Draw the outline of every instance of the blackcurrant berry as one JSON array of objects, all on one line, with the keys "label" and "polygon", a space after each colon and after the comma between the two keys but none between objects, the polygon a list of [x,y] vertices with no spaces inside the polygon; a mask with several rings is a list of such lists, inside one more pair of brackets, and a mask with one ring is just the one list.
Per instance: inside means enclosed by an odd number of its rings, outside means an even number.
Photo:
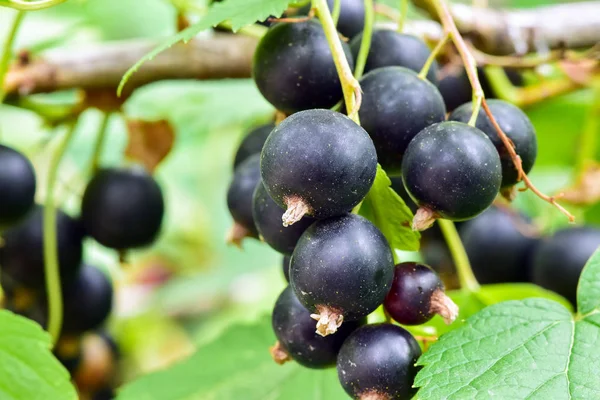
[{"label": "blackcurrant berry", "polygon": [[36,179],[33,167],[29,160],[19,152],[6,146],[0,145],[0,192],[2,195],[0,198],[0,228],[5,228],[18,222],[29,212],[33,209],[36,186]]},{"label": "blackcurrant berry", "polygon": [[376,324],[361,327],[354,331],[343,344],[338,355],[337,364],[338,377],[343,388],[353,399],[366,400],[374,399],[379,400],[400,400],[412,398],[416,391],[413,385],[418,369],[415,365],[421,353],[418,343],[410,333],[401,327],[390,324]]},{"label": "blackcurrant berry", "polygon": [[434,219],[439,217],[452,220],[465,220],[475,217],[490,206],[498,193],[502,177],[499,155],[489,138],[478,129],[459,122],[442,122],[426,128],[411,141],[403,158],[402,175],[407,191],[420,207],[413,221],[413,228],[421,230],[430,226]]},{"label": "blackcurrant berry", "polygon": [[[532,169],[537,155],[537,141],[534,127],[525,113],[513,104],[500,100],[488,100],[488,105],[492,114],[503,131],[515,146],[515,151],[521,157],[523,172],[528,173]],[[490,139],[498,151],[502,166],[502,188],[510,187],[518,183],[518,174],[511,157],[485,112],[480,109],[475,126],[485,133]],[[468,103],[459,107],[450,115],[449,119],[461,122],[468,122],[472,113],[472,103]]]},{"label": "blackcurrant berry", "polygon": [[538,240],[529,221],[519,214],[513,214],[495,207],[491,207],[474,219],[466,222],[460,229],[460,234],[475,276],[479,282],[485,284],[511,282],[530,282],[530,260]]},{"label": "blackcurrant berry", "polygon": [[441,69],[438,75],[439,79],[437,87],[444,100],[447,111],[452,111],[461,105],[472,100],[472,96],[473,96],[471,84],[463,66],[448,65]]},{"label": "blackcurrant berry", "polygon": [[164,213],[164,202],[161,189],[155,180],[141,168],[115,169],[102,169],[91,179],[86,188],[83,196],[81,210],[83,223],[87,233],[101,244],[107,247],[119,250],[142,247],[149,245],[154,242],[159,233]]},{"label": "blackcurrant berry", "polygon": [[[398,66],[407,68],[416,72],[420,71],[431,53],[429,48],[422,40],[415,36],[400,33],[392,30],[384,29],[378,29],[373,32],[370,47],[365,67],[365,73],[378,68],[393,66]],[[352,39],[350,46],[354,59],[358,56],[363,35],[361,34]],[[438,66],[434,60],[427,74],[427,80],[437,85]]]},{"label": "blackcurrant berry", "polygon": [[[16,225],[6,230],[3,234],[4,245],[0,249],[0,264],[2,268],[2,275],[6,274],[17,283],[25,287],[37,289],[43,288],[45,284],[45,278],[43,240],[43,208],[36,205],[31,213]],[[56,210],[56,231],[58,251],[58,257],[61,280],[66,283],[72,281],[79,270],[82,257],[82,242],[84,235],[83,227],[79,221],[72,218],[60,210]]]},{"label": "blackcurrant berry", "polygon": [[533,262],[533,283],[560,294],[576,306],[576,290],[581,272],[587,261],[600,245],[600,230],[592,227],[579,227],[557,231],[552,237],[543,240],[535,252]]},{"label": "blackcurrant berry", "polygon": [[239,245],[244,237],[258,237],[258,232],[254,222],[252,213],[253,205],[253,197],[255,189],[260,182],[260,155],[256,154],[243,161],[236,169],[227,193],[227,202],[228,208],[234,220],[234,224],[229,233],[227,241],[234,244]]},{"label": "blackcurrant berry", "polygon": [[402,158],[411,140],[424,128],[435,123],[444,121],[446,112],[443,99],[436,87],[428,81],[420,79],[414,71],[400,67],[385,67],[373,71],[365,75],[360,82],[363,93],[363,97],[359,114],[362,127],[368,132],[374,143],[379,163],[390,174],[399,174],[401,170]]},{"label": "blackcurrant berry", "polygon": [[286,282],[288,282],[289,284],[290,279],[289,275],[290,263],[291,259],[291,255],[284,255],[283,259],[282,260],[282,269]]},{"label": "blackcurrant berry", "polygon": [[365,320],[347,322],[339,328],[335,335],[331,335],[324,338],[315,332],[315,321],[311,318],[311,314],[298,300],[292,289],[289,285],[280,295],[275,305],[272,316],[272,326],[278,341],[270,351],[275,361],[281,364],[291,359],[308,368],[327,368],[335,365],[338,352],[344,341],[355,329],[364,324]]},{"label": "blackcurrant berry", "polygon": [[261,174],[266,189],[273,200],[286,209],[283,219],[284,225],[289,225],[299,220],[305,213],[319,219],[347,213],[362,200],[368,192],[374,180],[377,166],[377,155],[372,141],[364,130],[345,115],[327,110],[308,110],[290,116],[274,129],[265,144],[261,156]]},{"label": "blackcurrant berry", "polygon": [[284,227],[282,224],[282,216],[285,211],[271,199],[262,182],[257,185],[253,199],[253,218],[257,229],[261,238],[274,249],[279,252],[285,254],[291,254],[303,232],[316,220],[313,218],[305,216],[299,221],[290,226]]},{"label": "blackcurrant berry", "polygon": [[291,285],[302,304],[312,312],[317,321],[317,332],[324,336],[335,332],[343,321],[357,320],[366,316],[376,309],[383,301],[390,288],[393,277],[393,261],[391,249],[382,233],[365,218],[352,214],[345,215],[316,222],[304,232],[293,253],[290,268],[290,277]]},{"label": "blackcurrant berry", "polygon": [[[254,56],[253,67],[253,76],[259,90],[268,101],[279,110],[287,114],[314,108],[330,108],[342,99],[342,89],[330,49],[321,24],[313,19],[305,22],[289,23],[279,23],[272,26],[259,43]],[[342,43],[349,64],[353,68],[353,61],[348,44]]]},{"label": "blackcurrant berry", "polygon": [[441,315],[447,323],[452,323],[458,314],[458,309],[451,299],[445,295],[443,285],[439,277],[428,265],[412,262],[397,264],[394,270],[394,279],[390,290],[384,302],[385,311],[398,323],[406,325],[418,325],[427,322],[436,314]]},{"label": "blackcurrant berry", "polygon": [[[348,38],[352,38],[363,30],[365,17],[365,9],[363,0],[341,0],[339,17],[337,25],[337,30],[344,36]],[[300,9],[298,15],[307,15],[311,7],[309,3],[308,5]],[[326,0],[330,11],[333,11],[335,0]]]},{"label": "blackcurrant berry", "polygon": [[247,134],[242,141],[239,146],[234,159],[234,169],[236,169],[241,163],[252,155],[260,153],[268,136],[275,126],[274,122],[256,127]]}]

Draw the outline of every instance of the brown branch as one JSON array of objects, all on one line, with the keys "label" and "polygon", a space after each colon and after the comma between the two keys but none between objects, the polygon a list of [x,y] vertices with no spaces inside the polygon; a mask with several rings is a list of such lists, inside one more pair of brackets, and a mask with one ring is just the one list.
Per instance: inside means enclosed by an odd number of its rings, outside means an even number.
[{"label": "brown branch", "polygon": [[[470,36],[477,47],[483,51],[492,54],[509,54],[514,53],[523,54],[539,50],[543,51],[545,46],[550,49],[591,47],[600,41],[600,1],[592,1],[576,3],[560,4],[522,10],[497,10],[472,6],[463,4],[452,4],[449,9],[459,31]],[[434,18],[438,18],[435,8],[434,0],[413,0],[414,4],[428,12]]]},{"label": "brown branch", "polygon": [[[38,59],[14,64],[9,71],[4,82],[4,88],[8,94],[27,94],[75,88],[85,89],[109,89],[116,88],[124,73],[143,56],[158,45],[158,41],[142,40],[129,40],[97,45],[88,45],[82,48],[60,48],[45,53]],[[186,44],[178,44],[161,53],[152,60],[145,63],[131,78],[126,87],[130,91],[147,83],[168,79],[201,79],[246,78],[251,76],[252,58],[258,39],[246,36],[227,34],[216,34],[213,38],[195,39]]]}]

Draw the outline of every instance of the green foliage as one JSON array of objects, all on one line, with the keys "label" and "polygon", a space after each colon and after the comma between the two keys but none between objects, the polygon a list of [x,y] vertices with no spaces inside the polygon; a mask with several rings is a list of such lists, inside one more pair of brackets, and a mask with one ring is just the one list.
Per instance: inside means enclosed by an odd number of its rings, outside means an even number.
[{"label": "green foliage", "polygon": [[442,337],[419,359],[418,364],[424,366],[417,376],[414,384],[421,388],[417,396],[421,399],[460,398],[471,397],[477,394],[479,398],[586,399],[600,398],[600,382],[597,378],[600,371],[600,349],[596,343],[600,333],[600,250],[593,255],[581,275],[578,290],[578,303],[579,313],[574,317],[563,305],[544,299],[533,299],[503,302],[487,308],[468,319],[464,326]]},{"label": "green foliage", "polygon": [[417,251],[419,248],[420,232],[412,230],[411,225],[413,214],[404,201],[390,186],[391,182],[384,170],[378,165],[377,173],[373,186],[365,198],[360,209],[360,214],[368,219],[380,229],[393,249],[408,251]]},{"label": "green foliage", "polygon": [[282,15],[291,0],[225,0],[225,1],[214,4],[200,21],[173,36],[147,54],[126,72],[119,85],[117,92],[120,94],[125,84],[134,72],[135,73],[143,63],[154,58],[158,54],[181,41],[187,42],[200,32],[227,20],[231,22],[232,30],[236,31],[243,27],[253,23],[259,20],[263,20],[272,15],[278,17]]},{"label": "green foliage", "polygon": [[50,335],[45,332],[34,322],[5,310],[0,310],[0,398],[7,400],[68,400],[77,398],[76,392],[69,379],[69,374],[51,352]]},{"label": "green foliage", "polygon": [[317,400],[321,399],[334,400],[347,398],[338,383],[335,369],[324,370],[313,370],[307,369],[293,362],[280,366],[271,359],[269,348],[275,341],[269,318],[263,318],[253,325],[235,325],[225,332],[215,341],[201,348],[187,360],[168,369],[147,375],[125,386],[119,393],[117,400],[182,400],[186,399],[223,400],[234,399],[255,400],[272,399],[298,400],[309,398]]}]

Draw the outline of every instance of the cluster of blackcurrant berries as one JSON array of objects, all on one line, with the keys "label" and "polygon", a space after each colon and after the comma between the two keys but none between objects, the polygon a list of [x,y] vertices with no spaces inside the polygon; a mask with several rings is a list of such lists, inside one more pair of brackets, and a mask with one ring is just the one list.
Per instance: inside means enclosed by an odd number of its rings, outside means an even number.
[{"label": "cluster of blackcurrant berries", "polygon": [[[87,235],[107,247],[121,251],[151,244],[158,235],[164,211],[163,199],[161,189],[151,176],[137,168],[120,169],[104,169],[95,174],[87,186],[82,201],[80,218],[73,218],[60,209],[56,210],[56,239],[63,303],[63,315],[62,334],[57,347],[57,357],[65,359],[60,349],[65,349],[68,354],[74,349],[80,349],[83,334],[99,328],[110,314],[113,302],[113,284],[107,275],[98,268],[83,262],[83,240]],[[2,231],[2,245],[0,249],[0,263],[2,267],[0,281],[4,294],[4,307],[46,326],[48,319],[48,301],[46,287],[44,236],[44,207],[35,204],[36,178],[33,167],[25,155],[5,146],[0,146],[0,185],[3,195],[0,201],[0,224]],[[68,343],[78,343],[77,347],[63,342]],[[79,372],[72,370],[74,377]]]}]

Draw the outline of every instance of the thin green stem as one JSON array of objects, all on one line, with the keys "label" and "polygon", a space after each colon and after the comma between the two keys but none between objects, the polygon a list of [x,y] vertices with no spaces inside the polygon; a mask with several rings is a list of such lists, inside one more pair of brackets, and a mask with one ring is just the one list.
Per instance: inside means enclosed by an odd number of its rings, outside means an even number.
[{"label": "thin green stem", "polygon": [[360,79],[362,77],[368,56],[371,44],[374,21],[375,17],[373,4],[373,0],[364,0],[365,14],[365,22],[359,52],[356,61],[354,75],[356,79]]},{"label": "thin green stem", "polygon": [[400,0],[400,8],[399,6],[400,13],[400,17],[398,21],[398,24],[397,31],[401,33],[403,32],[405,23],[407,19],[408,9],[408,0]]},{"label": "thin green stem", "polygon": [[454,224],[451,220],[439,219],[437,221],[452,255],[452,258],[456,267],[458,278],[462,289],[465,289],[472,292],[478,291],[479,285],[472,271],[469,260],[461,240]]},{"label": "thin green stem", "polygon": [[19,27],[25,15],[24,11],[19,11],[16,15],[13,21],[11,26],[7,37],[4,43],[3,50],[0,60],[0,103],[2,103],[4,99],[5,95],[4,88],[4,81],[9,65],[12,55],[13,44]]},{"label": "thin green stem", "polygon": [[357,123],[359,123],[358,110],[360,106],[361,98],[360,86],[358,82],[354,77],[350,68],[337,31],[327,4],[326,0],[313,0],[313,8],[316,9],[329,45],[341,84],[347,111],[350,118]]},{"label": "thin green stem", "polygon": [[473,105],[472,114],[468,122],[468,125],[475,127],[476,123],[481,107],[483,98],[479,96],[473,95]]},{"label": "thin green stem", "polygon": [[44,0],[32,2],[23,0],[4,0],[0,2],[0,6],[4,6],[15,9],[23,11],[33,11],[40,10],[54,6],[65,2],[68,0]]},{"label": "thin green stem", "polygon": [[60,162],[72,137],[74,136],[76,124],[73,122],[69,127],[67,132],[62,142],[52,158],[49,168],[48,173],[46,196],[43,215],[43,237],[46,286],[48,297],[48,331],[52,338],[52,343],[55,344],[59,337],[62,325],[63,311],[63,303],[59,270],[56,224],[56,210],[54,198],[54,186],[57,180],[58,171]]},{"label": "thin green stem", "polygon": [[332,18],[335,26],[337,27],[341,11],[341,0],[334,0],[334,5],[331,15],[332,13]]},{"label": "thin green stem", "polygon": [[429,56],[418,75],[420,79],[424,80],[426,77],[431,67],[437,56],[451,36],[446,32],[443,37],[439,40],[437,44],[431,52]]},{"label": "thin green stem", "polygon": [[103,144],[105,140],[107,129],[111,114],[107,111],[103,116],[98,131],[98,133],[94,147],[91,164],[90,165],[90,175],[94,175],[100,167],[100,159],[102,152]]},{"label": "thin green stem", "polygon": [[594,87],[594,99],[587,116],[583,128],[583,130],[579,139],[577,164],[576,173],[578,177],[584,172],[588,163],[596,158],[596,154],[598,143],[598,135],[600,135],[600,83]]}]

